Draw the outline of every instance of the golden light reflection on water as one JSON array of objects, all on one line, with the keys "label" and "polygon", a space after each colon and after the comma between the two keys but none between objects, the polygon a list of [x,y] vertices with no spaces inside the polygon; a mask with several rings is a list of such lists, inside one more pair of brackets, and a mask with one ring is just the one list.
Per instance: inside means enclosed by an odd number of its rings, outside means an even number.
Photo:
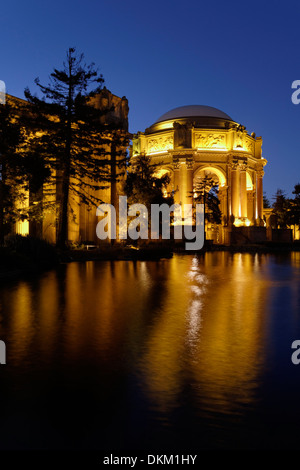
[{"label": "golden light reflection on water", "polygon": [[[168,412],[180,405],[187,387],[192,391],[194,397],[207,411],[238,412],[242,406],[251,404],[264,367],[265,347],[269,333],[271,290],[276,282],[291,282],[277,280],[270,266],[270,256],[216,252],[199,256],[185,255],[158,262],[130,262],[74,263],[67,265],[59,271],[47,273],[39,280],[18,283],[0,290],[2,318],[6,319],[0,330],[9,339],[10,364],[49,364],[56,360],[94,362],[101,372],[100,364],[105,364],[114,371],[125,370],[137,377],[139,385],[152,406],[160,412]],[[299,277],[300,253],[292,253],[288,261]],[[292,295],[291,304],[298,308],[297,283],[288,284]]]},{"label": "golden light reflection on water", "polygon": [[252,255],[243,254],[231,255],[227,253],[207,253],[204,260],[195,257],[179,259],[175,258],[171,261],[169,285],[169,290],[164,306],[151,331],[141,365],[149,394],[163,412],[177,405],[183,385],[183,379],[188,371],[189,381],[195,388],[199,388],[201,400],[209,400],[212,406],[220,406],[224,412],[234,407],[234,396],[246,403],[251,400],[253,392],[252,388],[258,379],[263,347],[262,329],[264,316],[267,312],[266,298],[267,283],[255,276],[255,260]]}]

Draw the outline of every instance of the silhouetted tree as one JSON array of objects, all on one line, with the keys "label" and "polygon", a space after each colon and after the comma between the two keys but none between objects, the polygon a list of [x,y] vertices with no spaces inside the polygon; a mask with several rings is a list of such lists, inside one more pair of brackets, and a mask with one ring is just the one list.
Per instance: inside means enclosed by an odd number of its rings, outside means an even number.
[{"label": "silhouetted tree", "polygon": [[140,203],[145,205],[150,212],[151,208],[151,204],[158,204],[167,203],[172,204],[173,200],[172,196],[165,197],[166,195],[167,188],[170,182],[170,178],[167,173],[159,177],[156,176],[159,165],[157,164],[151,164],[151,158],[144,155],[142,155],[136,158],[129,171],[125,182],[124,191],[128,198],[128,202],[131,204],[136,203]]},{"label": "silhouetted tree", "polygon": [[263,207],[266,208],[271,208],[271,204],[268,198],[267,197],[266,193],[264,191],[263,196]]},{"label": "silhouetted tree", "polygon": [[292,192],[295,196],[294,198],[289,200],[289,206],[290,217],[289,217],[291,225],[300,225],[300,185],[299,183],[294,186],[294,190]]},{"label": "silhouetted tree", "polygon": [[21,200],[24,195],[28,180],[25,170],[25,162],[18,150],[23,140],[23,135],[19,124],[15,118],[16,114],[13,108],[14,107],[7,103],[5,104],[0,104],[0,244],[3,244],[5,234],[8,230],[11,223],[22,217],[21,211],[18,211],[16,204],[17,199]]},{"label": "silhouetted tree", "polygon": [[[147,207],[148,215],[148,227],[150,230],[151,214],[151,204],[168,204],[170,207],[173,203],[173,195],[167,193],[168,186],[170,182],[170,178],[167,173],[158,178],[157,173],[157,169],[159,168],[159,164],[151,164],[151,158],[145,155],[141,155],[135,159],[128,173],[124,187],[124,193],[127,195],[129,204],[140,203],[138,204],[143,204]],[[161,231],[162,219],[158,222],[160,226],[159,230]],[[168,220],[163,222],[170,223],[170,217]]]},{"label": "silhouetted tree", "polygon": [[284,191],[280,189],[278,189],[273,199],[274,199],[273,208],[274,215],[275,213],[277,226],[279,226],[279,228],[286,228],[289,223],[289,200],[288,200]]},{"label": "silhouetted tree", "polygon": [[214,178],[206,174],[202,179],[196,182],[195,188],[195,192],[198,196],[194,199],[198,202],[204,204],[205,221],[206,220],[212,223],[221,224],[221,212],[219,206],[220,202],[218,196],[218,185],[215,181]]},{"label": "silhouetted tree", "polygon": [[112,165],[122,166],[125,160],[124,148],[127,143],[127,137],[124,133],[120,132],[117,124],[108,124],[103,118],[111,109],[101,110],[91,105],[92,98],[101,91],[104,80],[95,68],[93,63],[89,65],[84,64],[84,54],[77,56],[74,48],[70,48],[67,53],[67,57],[61,70],[56,69],[51,73],[49,85],[45,86],[40,83],[39,78],[35,81],[43,95],[43,99],[33,96],[27,87],[25,95],[29,102],[34,106],[35,118],[28,123],[29,129],[36,135],[30,139],[31,152],[39,156],[45,166],[51,169],[51,176],[48,180],[48,196],[56,195],[56,201],[58,212],[58,243],[62,248],[66,245],[68,234],[68,216],[70,209],[71,198],[75,201],[76,197],[80,197],[80,202],[89,205],[97,205],[102,202],[95,192],[108,187],[118,175]]}]

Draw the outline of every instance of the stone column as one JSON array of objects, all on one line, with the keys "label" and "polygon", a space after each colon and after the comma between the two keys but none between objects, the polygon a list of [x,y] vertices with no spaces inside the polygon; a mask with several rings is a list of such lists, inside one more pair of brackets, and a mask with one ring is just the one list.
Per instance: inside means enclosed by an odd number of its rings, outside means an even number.
[{"label": "stone column", "polygon": [[240,182],[239,167],[238,163],[234,163],[232,164],[231,175],[231,208],[233,216],[236,218],[240,217]]},{"label": "stone column", "polygon": [[179,189],[180,197],[180,201],[182,205],[182,210],[184,213],[184,204],[186,204],[187,203],[186,198],[186,166],[182,161],[179,166],[180,168],[180,182]]},{"label": "stone column", "polygon": [[222,215],[222,221],[223,225],[227,225],[228,221],[228,213],[229,215],[228,206],[228,186],[224,186],[219,189],[219,192],[220,208]]},{"label": "stone column", "polygon": [[174,195],[174,203],[181,204],[183,217],[187,217],[184,213],[184,204],[193,204],[193,163],[191,159],[188,159],[180,161],[176,159],[174,163],[174,191],[176,191]]},{"label": "stone column", "polygon": [[252,190],[248,191],[247,192],[247,216],[251,223],[252,224],[254,224],[255,220],[255,206],[254,202],[255,196],[255,192]]},{"label": "stone column", "polygon": [[184,217],[188,217],[188,220],[186,220],[187,223],[192,224],[193,222],[192,218],[193,210],[193,163],[192,161],[187,159],[185,164],[186,170],[186,174],[185,172],[186,178],[186,183],[185,188],[186,186],[186,191],[185,204],[190,204],[191,208],[190,212],[185,214]]},{"label": "stone column", "polygon": [[240,189],[241,217],[243,218],[247,218],[247,195],[246,174],[246,167],[248,166],[244,163],[240,165]]},{"label": "stone column", "polygon": [[257,217],[258,219],[262,219],[263,217],[263,179],[264,171],[262,170],[258,170],[257,173],[257,183],[256,192],[257,212]]},{"label": "stone column", "polygon": [[180,204],[181,201],[180,196],[180,167],[179,163],[174,163],[174,201],[176,204]]},{"label": "stone column", "polygon": [[232,214],[232,206],[231,201],[232,197],[231,184],[231,168],[228,164],[227,182],[228,180],[227,193],[227,213],[228,223],[230,222],[230,218]]},{"label": "stone column", "polygon": [[185,205],[190,203],[189,190],[188,183],[189,185],[188,171],[187,167],[186,162],[182,162],[180,165],[180,198],[182,206],[182,210],[183,218],[185,218],[188,214],[185,213],[184,206]]},{"label": "stone column", "polygon": [[187,180],[186,184],[187,194],[187,203],[192,204],[193,204],[193,162],[189,160],[187,160],[186,165],[187,169],[186,176]]}]

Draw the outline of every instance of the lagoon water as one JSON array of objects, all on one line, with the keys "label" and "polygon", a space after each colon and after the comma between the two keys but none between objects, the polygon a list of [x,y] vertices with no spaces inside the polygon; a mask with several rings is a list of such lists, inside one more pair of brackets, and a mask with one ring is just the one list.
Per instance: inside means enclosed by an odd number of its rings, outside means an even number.
[{"label": "lagoon water", "polygon": [[1,399],[0,444],[1,449],[69,449],[190,451],[203,449],[274,448],[298,448],[300,417],[300,365],[294,365],[291,360],[293,340],[300,339],[300,252],[281,255],[215,252],[202,255],[176,255],[171,259],[156,261],[115,261],[71,263],[44,274],[38,279],[21,280],[0,286],[0,339],[6,342],[7,365],[0,365]]}]

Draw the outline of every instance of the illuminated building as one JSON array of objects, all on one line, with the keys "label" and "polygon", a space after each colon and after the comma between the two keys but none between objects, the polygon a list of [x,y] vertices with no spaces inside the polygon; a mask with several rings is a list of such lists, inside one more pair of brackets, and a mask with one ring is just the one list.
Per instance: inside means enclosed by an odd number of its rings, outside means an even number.
[{"label": "illuminated building", "polygon": [[175,108],[164,114],[152,125],[143,132],[139,132],[133,137],[132,154],[132,160],[141,155],[151,156],[151,162],[158,164],[159,169],[158,174],[163,174],[167,172],[170,176],[170,189],[173,193],[175,202],[182,205],[192,203],[198,182],[206,176],[210,177],[219,188],[220,209],[222,214],[222,224],[217,227],[206,226],[207,237],[219,243],[231,243],[238,233],[253,241],[265,239],[265,232],[263,217],[263,168],[267,162],[262,156],[262,137],[256,137],[254,133],[248,134],[245,127],[234,121],[227,114],[213,107],[197,105],[192,105]]},{"label": "illuminated building", "polygon": [[[17,202],[17,209],[26,211],[29,206],[36,204],[38,199],[42,201],[42,213],[38,220],[23,219],[16,222],[13,232],[24,235],[30,235],[43,238],[52,243],[57,243],[57,213],[58,203],[61,197],[62,188],[59,177],[55,178],[54,174],[53,183],[46,182],[37,195],[27,191],[21,202]],[[99,243],[96,234],[96,227],[98,220],[96,216],[96,207],[83,203],[79,194],[70,189],[69,204],[68,231],[68,241],[78,243]],[[90,99],[90,104],[98,109],[109,110],[102,116],[103,124],[114,124],[119,136],[128,137],[128,100],[124,97],[120,98],[104,88],[101,92]],[[96,190],[89,188],[89,198],[96,197],[100,201],[115,205],[123,183],[120,171],[116,165],[110,164],[110,171],[114,173],[110,182],[102,185],[107,187]],[[8,104],[12,105],[16,113],[29,112],[34,114],[34,108],[26,101],[6,94]],[[111,140],[110,144],[105,144],[106,158],[116,161],[120,148],[116,148],[113,141],[108,135],[107,141]],[[41,137],[44,132],[41,128]],[[52,170],[53,173],[60,170]],[[126,151],[126,148],[120,150]]]}]

